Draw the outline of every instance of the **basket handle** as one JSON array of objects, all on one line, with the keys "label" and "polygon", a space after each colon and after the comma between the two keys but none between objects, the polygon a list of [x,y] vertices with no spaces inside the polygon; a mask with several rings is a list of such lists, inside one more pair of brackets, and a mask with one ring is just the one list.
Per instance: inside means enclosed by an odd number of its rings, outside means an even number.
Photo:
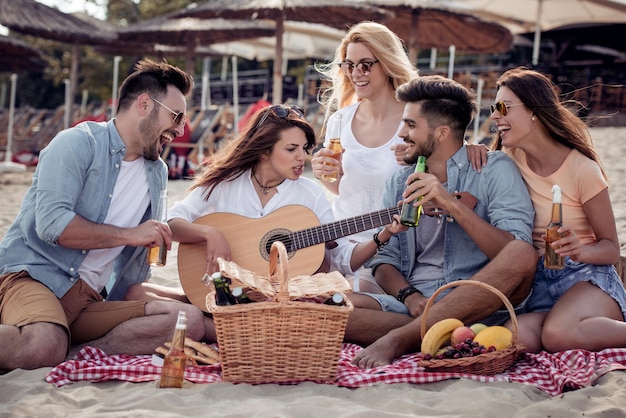
[{"label": "basket handle", "polygon": [[422,314],[421,325],[421,338],[424,338],[426,331],[426,320],[428,311],[438,295],[444,291],[452,287],[463,286],[476,286],[490,291],[500,298],[509,312],[513,326],[513,341],[517,341],[518,327],[517,319],[514,308],[506,296],[500,291],[494,287],[488,284],[474,280],[459,280],[444,285],[437,289],[429,299]]},{"label": "basket handle", "polygon": [[270,251],[269,270],[270,278],[274,283],[278,282],[279,288],[277,295],[276,300],[280,302],[284,302],[289,301],[288,280],[288,254],[285,245],[280,241],[273,241]]}]

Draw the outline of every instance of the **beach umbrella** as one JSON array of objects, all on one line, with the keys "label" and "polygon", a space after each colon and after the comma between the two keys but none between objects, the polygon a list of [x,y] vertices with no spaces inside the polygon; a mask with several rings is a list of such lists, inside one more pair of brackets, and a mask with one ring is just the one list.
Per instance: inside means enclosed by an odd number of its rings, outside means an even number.
[{"label": "beach umbrella", "polygon": [[[190,17],[174,17],[169,14],[134,24],[117,30],[120,48],[128,50],[131,46],[135,46],[138,52],[147,47],[152,48],[156,45],[179,48],[183,51],[186,58],[186,71],[193,75],[193,61],[199,47],[205,47],[214,43],[266,36],[274,34],[274,25],[262,21],[242,20],[226,20],[221,18],[209,19]],[[175,49],[170,51],[175,53]]]},{"label": "beach umbrella", "polygon": [[472,53],[495,53],[504,52],[512,48],[513,38],[511,33],[506,27],[494,22],[483,20],[469,13],[462,13],[453,11],[437,3],[421,0],[369,0],[367,3],[392,11],[394,16],[386,21],[385,25],[403,39],[408,48],[410,61],[416,63],[418,49],[427,48],[448,49],[453,45],[456,51]]},{"label": "beach umbrella", "polygon": [[17,39],[6,36],[0,36],[0,55],[2,58],[0,61],[0,72],[14,72],[25,71],[38,72],[44,69],[45,64],[42,58],[40,51]]},{"label": "beach umbrella", "polygon": [[541,42],[541,33],[548,30],[581,24],[595,24],[626,23],[626,3],[618,1],[606,0],[518,0],[514,1],[476,0],[450,1],[450,5],[462,11],[487,19],[498,22],[506,26],[514,33],[523,33],[534,32],[532,64],[537,66],[539,62],[539,50]]},{"label": "beach umbrella", "polygon": [[259,20],[263,19],[275,21],[275,44],[273,86],[273,103],[282,103],[282,59],[284,23],[290,21],[317,23],[344,29],[353,24],[363,20],[372,20],[383,21],[387,18],[392,17],[391,13],[379,8],[363,3],[343,0],[212,0],[174,14],[176,16],[190,16],[206,18],[213,18]]},{"label": "beach umbrella", "polygon": [[97,25],[85,19],[61,12],[57,9],[49,7],[34,0],[0,0],[0,23],[13,31],[41,38],[72,44],[72,56],[70,72],[70,92],[72,98],[76,90],[79,59],[79,45],[84,44],[91,45],[110,42],[116,40],[116,34],[112,31],[105,29],[105,24]]},{"label": "beach umbrella", "polygon": [[[282,60],[315,58],[324,59],[332,58],[340,42],[345,35],[347,31],[319,24],[304,22],[289,21],[284,23]],[[276,52],[276,42],[274,36],[268,36],[238,41],[230,41],[210,45],[210,50],[225,55],[233,55],[250,60],[265,61],[274,59]]]}]

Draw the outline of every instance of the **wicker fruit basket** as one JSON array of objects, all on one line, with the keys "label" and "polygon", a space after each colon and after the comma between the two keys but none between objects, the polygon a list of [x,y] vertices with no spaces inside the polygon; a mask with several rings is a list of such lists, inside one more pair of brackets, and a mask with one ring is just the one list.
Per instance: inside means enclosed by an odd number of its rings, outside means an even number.
[{"label": "wicker fruit basket", "polygon": [[216,305],[213,291],[207,295],[207,309],[213,316],[220,351],[223,381],[258,384],[263,383],[278,383],[311,380],[317,382],[332,383],[336,381],[337,367],[348,317],[354,306],[346,299],[346,305],[338,306],[310,302],[294,301],[289,300],[288,258],[286,248],[279,240],[272,244],[269,263],[269,274],[277,288],[276,300],[226,306]]},{"label": "wicker fruit basket", "polygon": [[424,309],[421,325],[421,336],[423,339],[426,332],[426,319],[430,308],[439,294],[450,288],[460,286],[476,286],[490,291],[498,296],[502,301],[509,312],[512,323],[512,341],[510,346],[503,349],[469,357],[464,357],[457,359],[437,359],[423,360],[418,364],[429,371],[443,372],[466,373],[485,375],[492,375],[500,373],[506,370],[512,366],[520,355],[525,351],[524,345],[517,342],[518,326],[515,310],[505,295],[494,287],[485,283],[472,280],[462,280],[446,284],[439,288],[429,299]]}]

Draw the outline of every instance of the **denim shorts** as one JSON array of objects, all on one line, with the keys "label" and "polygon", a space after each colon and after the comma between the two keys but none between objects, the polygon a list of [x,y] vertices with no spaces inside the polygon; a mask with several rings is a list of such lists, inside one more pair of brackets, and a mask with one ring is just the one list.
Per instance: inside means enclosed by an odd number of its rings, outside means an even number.
[{"label": "denim shorts", "polygon": [[[405,304],[397,300],[397,298],[391,295],[385,294],[380,294],[362,293],[371,297],[377,301],[383,311],[410,315],[408,308]],[[494,325],[503,325],[510,317],[510,312],[506,309],[502,309],[496,311],[487,317],[486,317],[479,321],[489,326]],[[531,296],[530,294],[527,298],[514,308],[516,315],[519,315],[527,311],[527,305]],[[443,292],[438,296],[437,300],[441,299],[447,293],[453,289],[450,289]]]},{"label": "denim shorts", "polygon": [[587,281],[598,287],[613,298],[619,305],[626,319],[626,292],[622,281],[613,265],[595,265],[575,262],[567,256],[565,260],[565,268],[561,270],[544,269],[543,257],[538,260],[532,295],[529,301],[526,312],[544,312],[549,311],[560,297],[576,283]]}]

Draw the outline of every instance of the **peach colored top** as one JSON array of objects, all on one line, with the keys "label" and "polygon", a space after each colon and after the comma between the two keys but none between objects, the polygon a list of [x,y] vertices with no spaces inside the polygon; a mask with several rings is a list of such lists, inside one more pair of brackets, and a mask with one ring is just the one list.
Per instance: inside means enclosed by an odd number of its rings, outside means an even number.
[{"label": "peach colored top", "polygon": [[552,186],[557,183],[562,190],[562,205],[563,223],[572,227],[583,245],[596,242],[596,238],[583,209],[583,204],[608,187],[598,164],[573,148],[559,169],[550,175],[545,177],[538,175],[528,167],[525,152],[518,148],[506,148],[506,152],[515,162],[526,182],[535,211],[533,234],[533,242],[540,255],[544,253],[545,243],[541,237],[550,221],[552,206]]}]

